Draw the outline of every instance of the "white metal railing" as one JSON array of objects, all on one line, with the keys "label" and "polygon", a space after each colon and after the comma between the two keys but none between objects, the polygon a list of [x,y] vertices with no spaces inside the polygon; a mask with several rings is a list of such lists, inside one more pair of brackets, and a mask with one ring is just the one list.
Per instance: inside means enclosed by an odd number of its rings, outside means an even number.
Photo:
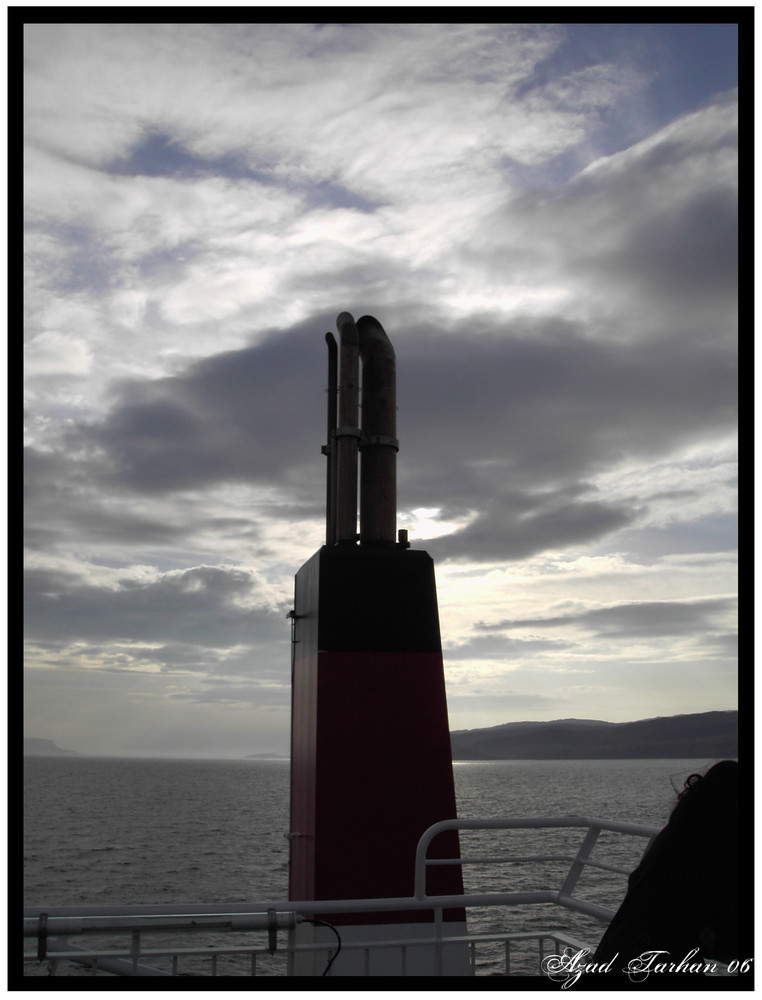
[{"label": "white metal railing", "polygon": [[[613,917],[614,911],[574,897],[574,890],[583,871],[587,866],[627,876],[631,869],[592,860],[591,855],[603,830],[649,839],[649,844],[658,831],[653,828],[631,823],[581,817],[532,817],[528,818],[466,819],[453,819],[441,821],[428,828],[421,837],[416,851],[414,897],[418,900],[426,899],[426,869],[431,866],[555,861],[570,863],[570,867],[558,894],[549,899],[526,900],[526,902],[552,902],[608,921]],[[537,855],[486,857],[451,859],[429,859],[426,855],[432,840],[441,833],[450,830],[494,830],[571,828],[579,827],[586,831],[576,855]]]},{"label": "white metal railing", "polygon": [[[626,876],[630,870],[590,858],[602,830],[651,839],[658,831],[641,825],[580,817],[463,820],[447,820],[433,825],[423,835],[416,850],[414,896],[365,900],[285,901],[275,903],[178,905],[169,909],[165,906],[27,907],[24,913],[24,936],[36,940],[34,949],[25,950],[25,962],[46,963],[49,974],[56,975],[61,962],[72,962],[89,967],[93,976],[99,972],[120,975],[292,975],[295,957],[313,954],[325,956],[325,975],[339,951],[365,955],[364,969],[369,969],[371,952],[396,948],[405,969],[408,954],[418,948],[434,949],[430,975],[443,975],[443,950],[458,947],[467,949],[471,974],[478,974],[477,949],[499,945],[504,948],[505,976],[511,973],[511,946],[536,941],[541,961],[547,941],[553,950],[584,945],[559,931],[506,932],[486,934],[458,934],[444,918],[445,911],[541,904],[552,904],[608,922],[615,911],[574,895],[581,874],[587,866]],[[559,888],[525,891],[468,893],[463,895],[433,896],[426,894],[426,869],[435,865],[470,865],[543,862],[562,862],[569,866]],[[481,856],[452,859],[427,858],[430,842],[443,830],[485,831],[550,828],[582,828],[583,836],[576,853]],[[378,913],[386,911],[433,912],[433,925],[422,923],[419,937],[342,941],[330,922],[331,913]],[[326,924],[337,936],[326,941],[299,944],[294,930],[302,923]],[[209,943],[222,932],[235,935],[267,932],[267,942],[246,940],[239,943]],[[190,934],[203,939],[195,946],[177,946],[178,936],[184,941]],[[89,947],[70,944],[72,935],[81,940],[103,938]],[[219,972],[221,958],[235,963],[235,972]],[[277,954],[289,960],[284,972],[272,964]],[[210,971],[198,972],[194,963],[203,958]],[[281,931],[289,932],[285,946],[277,938]],[[169,942],[154,941],[163,934],[172,937]],[[128,939],[114,945],[113,936]],[[164,960],[168,969],[152,964]]]}]

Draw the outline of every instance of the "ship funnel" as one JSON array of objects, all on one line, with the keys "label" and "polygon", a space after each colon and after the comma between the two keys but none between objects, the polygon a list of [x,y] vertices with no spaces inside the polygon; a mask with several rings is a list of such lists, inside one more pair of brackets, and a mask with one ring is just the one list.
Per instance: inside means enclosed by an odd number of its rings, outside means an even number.
[{"label": "ship funnel", "polygon": [[[450,899],[447,909],[427,912],[393,908],[416,893],[413,858],[425,830],[457,817],[434,567],[429,553],[409,548],[404,530],[396,542],[396,363],[394,350],[381,324],[372,316],[354,317],[344,312],[337,317],[337,336],[327,335],[329,396],[328,405],[328,541],[296,572],[292,618],[291,785],[290,805],[289,898],[293,900],[332,900],[330,913],[321,914],[349,943],[375,942],[386,957],[379,966],[358,948],[335,955],[330,975],[430,975],[433,959],[441,975],[465,975],[472,971],[466,946],[461,944],[466,927],[457,830],[447,829],[431,845],[428,859],[443,866],[428,871],[428,899]],[[296,952],[290,972],[300,977],[324,974],[325,959],[314,948],[313,928],[303,924],[294,929]],[[347,900],[374,900],[368,912],[345,910]],[[426,947],[405,952],[404,942],[427,941]],[[344,807],[351,789],[351,823]],[[394,754],[387,753],[390,732],[394,735]]]},{"label": "ship funnel", "polygon": [[396,539],[396,455],[399,445],[396,436],[396,361],[393,347],[381,324],[374,317],[365,316],[358,319],[359,349],[362,360],[362,424],[360,502],[360,545],[379,546],[394,546]]}]

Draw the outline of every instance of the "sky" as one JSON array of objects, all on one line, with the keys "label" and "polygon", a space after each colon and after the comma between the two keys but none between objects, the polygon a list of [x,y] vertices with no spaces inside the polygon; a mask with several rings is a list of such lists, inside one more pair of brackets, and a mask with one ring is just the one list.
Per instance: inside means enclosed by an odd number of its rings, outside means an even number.
[{"label": "sky", "polygon": [[435,559],[450,727],[469,730],[513,721],[582,718],[615,722],[738,707],[736,638],[737,38],[737,24],[277,24],[27,24],[24,29],[25,221],[25,733],[86,754],[222,757],[289,751],[290,629],[294,573],[324,543],[326,336],[341,311],[378,317],[395,347],[398,376],[398,526]]}]

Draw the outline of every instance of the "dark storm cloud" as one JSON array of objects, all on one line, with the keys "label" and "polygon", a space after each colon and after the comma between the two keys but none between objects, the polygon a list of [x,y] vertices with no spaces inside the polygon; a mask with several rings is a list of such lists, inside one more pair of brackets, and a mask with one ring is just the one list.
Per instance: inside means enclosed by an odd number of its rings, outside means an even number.
[{"label": "dark storm cloud", "polygon": [[[487,462],[479,476],[495,477],[488,463],[501,463],[509,481],[531,486],[583,475],[627,455],[653,456],[712,431],[732,430],[735,416],[735,374],[733,360],[722,349],[705,346],[693,350],[681,338],[640,345],[590,341],[576,328],[549,321],[492,326],[491,335],[433,338],[424,330],[386,326],[397,347],[400,460],[413,481],[448,470]],[[324,433],[325,377],[322,332],[325,321],[316,320],[257,347],[228,352],[192,365],[185,374],[155,381],[122,383],[116,404],[102,423],[80,428],[80,444],[89,441],[103,448],[114,465],[117,480],[140,492],[162,492],[234,480],[288,483],[288,476],[318,452]]]},{"label": "dark storm cloud", "polygon": [[732,430],[735,418],[735,369],[733,357],[718,347],[693,348],[689,338],[676,337],[643,344],[601,342],[590,339],[582,329],[566,324],[537,320],[493,330],[493,336],[472,337],[465,328],[460,338],[416,339],[407,370],[399,357],[412,346],[413,336],[398,349],[400,423],[408,406],[414,408],[415,436],[410,435],[415,467],[456,460],[459,464],[503,460],[508,481],[532,485],[579,477],[619,460],[624,455],[645,457],[665,453],[676,445],[717,430]]},{"label": "dark storm cloud", "polygon": [[487,509],[463,530],[427,542],[427,548],[435,559],[502,560],[518,560],[544,550],[561,549],[598,539],[629,524],[635,515],[635,510],[595,501],[575,499],[572,491],[563,490],[541,497],[525,494],[521,496],[488,501]]},{"label": "dark storm cloud", "polygon": [[[396,347],[398,370],[399,497],[401,508],[440,507],[443,516],[476,515],[469,527],[435,544],[440,558],[520,558],[542,550],[591,541],[631,524],[637,505],[605,502],[590,495],[583,479],[626,457],[648,458],[668,454],[674,447],[735,427],[735,375],[733,359],[719,346],[695,345],[681,335],[643,344],[595,341],[572,323],[536,320],[501,324],[484,320],[476,338],[464,330],[438,337],[429,329],[386,325]],[[69,446],[81,453],[83,444],[106,455],[108,473],[100,485],[148,494],[194,489],[226,482],[259,483],[277,487],[292,499],[285,506],[308,517],[321,515],[326,369],[322,331],[334,323],[323,316],[250,348],[227,352],[190,365],[184,373],[160,380],[123,382],[107,418],[70,433]],[[149,531],[150,525],[135,523],[135,531]]]},{"label": "dark storm cloud", "polygon": [[661,216],[634,222],[625,245],[609,264],[619,274],[634,276],[663,299],[700,298],[736,295],[738,279],[738,205],[735,193],[724,190],[705,192],[686,205],[667,209]]},{"label": "dark storm cloud", "polygon": [[214,567],[197,567],[183,572],[169,573],[149,582],[122,579],[115,588],[86,583],[71,574],[46,570],[29,570],[25,582],[25,633],[30,640],[171,642],[223,649],[235,645],[261,641],[282,633],[281,615],[263,608],[244,606],[242,601],[251,601],[255,589],[252,576],[247,571]]},{"label": "dark storm cloud", "polygon": [[321,441],[315,435],[323,433],[326,379],[323,334],[330,322],[326,319],[296,328],[283,337],[272,337],[260,346],[220,354],[191,365],[183,375],[151,381],[132,380],[119,384],[116,403],[104,422],[83,427],[71,437],[71,444],[87,442],[105,451],[112,464],[113,481],[140,492],[149,493],[199,488],[212,483],[236,481],[287,484],[289,471],[312,458],[319,470]]},{"label": "dark storm cloud", "polygon": [[735,599],[713,598],[688,602],[672,601],[649,601],[621,604],[551,617],[527,619],[508,619],[492,624],[479,623],[476,628],[483,630],[536,629],[562,627],[580,627],[593,632],[601,637],[631,639],[673,636],[699,636],[707,632],[716,631],[716,622],[734,611]]},{"label": "dark storm cloud", "polygon": [[179,543],[187,533],[190,524],[137,514],[128,509],[114,509],[112,497],[92,489],[101,475],[87,458],[67,457],[64,449],[59,453],[46,453],[29,446],[24,451],[24,480],[25,502],[24,541],[30,550],[47,551],[64,542],[78,543],[85,538],[90,542],[107,541],[117,545],[123,543],[167,546]]}]

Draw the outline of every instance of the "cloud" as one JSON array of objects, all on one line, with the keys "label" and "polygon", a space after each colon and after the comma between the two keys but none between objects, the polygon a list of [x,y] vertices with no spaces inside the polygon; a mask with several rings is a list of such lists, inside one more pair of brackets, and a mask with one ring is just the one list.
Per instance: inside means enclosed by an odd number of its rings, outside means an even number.
[{"label": "cloud", "polygon": [[173,642],[217,649],[257,643],[276,636],[275,619],[280,617],[271,608],[257,603],[257,586],[253,574],[239,569],[204,566],[162,574],[153,580],[141,581],[126,577],[116,581],[112,587],[97,586],[60,571],[34,569],[27,572],[25,587],[25,633],[30,640],[101,642],[108,639],[118,642]]},{"label": "cloud", "polygon": [[717,333],[718,306],[732,309],[735,297],[737,217],[737,99],[730,93],[671,124],[624,151],[595,160],[563,186],[545,186],[509,193],[481,236],[477,234],[468,252],[493,273],[504,292],[530,285],[536,297],[543,287],[554,294],[568,317],[594,323],[594,335],[617,339],[661,339],[684,324],[700,342]]},{"label": "cloud", "polygon": [[[658,460],[695,441],[733,432],[736,416],[734,363],[722,346],[695,347],[680,333],[648,345],[593,341],[574,326],[558,321],[511,322],[494,318],[482,320],[477,351],[457,323],[451,335],[435,337],[427,326],[389,329],[397,345],[401,447],[399,459],[400,507],[439,507],[444,519],[468,516],[468,526],[431,547],[441,558],[522,558],[535,552],[593,541],[632,525],[643,503],[627,498],[595,497],[594,477],[623,461]],[[103,418],[67,429],[54,461],[60,484],[73,476],[107,491],[126,490],[149,497],[228,483],[281,484],[283,509],[320,518],[324,464],[319,454],[326,377],[322,330],[333,322],[321,315],[255,345],[194,362],[167,378],[122,380],[113,390],[111,407]],[[178,528],[131,515],[135,536],[176,532]],[[108,514],[118,534],[129,529],[126,520],[120,525]],[[94,531],[107,514],[93,517]]]},{"label": "cloud", "polygon": [[[147,125],[179,139],[191,154],[211,160],[235,152],[250,165],[290,180],[308,172],[326,180],[342,170],[359,184],[379,190],[392,184],[400,192],[402,161],[391,170],[394,152],[385,142],[390,128],[413,175],[440,171],[443,164],[462,158],[491,134],[491,145],[529,162],[556,149],[562,124],[558,95],[549,90],[531,102],[533,121],[545,115],[557,128],[505,128],[505,118],[528,116],[514,89],[533,65],[559,47],[563,31],[553,26],[491,25],[394,25],[174,25],[171,31],[128,25],[59,26],[55,40],[46,26],[36,26],[27,39],[27,57],[36,67],[29,90],[31,132],[43,131],[48,146],[100,167],[134,147]],[[43,109],[52,102],[63,107],[60,121],[43,120]],[[91,86],[93,74],[108,65],[110,71]],[[429,123],[425,134],[418,128],[421,116]],[[341,66],[341,72],[325,72],[327,66]]]},{"label": "cloud", "polygon": [[486,660],[499,661],[509,667],[511,660],[520,660],[540,654],[562,653],[570,649],[573,644],[563,640],[536,638],[517,638],[502,636],[497,637],[477,635],[458,645],[447,645],[444,650],[444,657],[449,667],[450,663],[466,660]]},{"label": "cloud", "polygon": [[58,665],[54,668],[30,668],[25,675],[25,704],[34,722],[27,734],[55,733],[57,744],[95,755],[190,756],[244,756],[257,750],[288,753],[288,717],[290,698],[287,673],[279,693],[257,683],[226,685],[188,675],[113,670],[73,669]]},{"label": "cloud", "polygon": [[569,491],[564,490],[540,497],[527,494],[505,498],[494,502],[486,512],[477,516],[466,528],[428,543],[429,552],[442,559],[466,559],[470,561],[518,560],[548,550],[561,550],[599,539],[628,525],[634,517],[633,511],[592,500],[579,500],[569,495]]},{"label": "cloud", "polygon": [[[70,435],[72,445],[87,444],[102,450],[111,461],[112,476],[121,484],[142,492],[177,490],[229,481],[271,482],[311,459],[310,451],[319,458],[320,443],[313,440],[315,425],[320,426],[325,397],[320,385],[325,380],[322,336],[314,332],[326,324],[310,324],[309,333],[302,327],[250,349],[229,352],[200,361],[175,377],[150,381],[125,380],[117,389],[117,399],[105,420],[80,427]],[[305,389],[310,384],[314,391],[308,396]]]},{"label": "cloud", "polygon": [[[526,712],[619,713],[633,704],[626,669],[677,670],[671,705],[700,664],[696,701],[732,697],[732,616],[710,603],[734,591],[737,288],[737,95],[734,26],[446,24],[30,24],[25,27],[26,533],[29,561],[30,672],[94,692],[92,702],[108,714],[108,698],[136,689],[132,725],[154,695],[178,728],[208,710],[224,741],[226,723],[261,705],[281,711],[285,613],[293,594],[293,572],[324,539],[325,335],[340,310],[377,315],[391,337],[398,360],[398,512],[414,543],[436,557],[451,692],[512,697]],[[595,668],[587,690],[556,686],[563,673]],[[52,726],[57,707],[35,683],[35,703]],[[543,624],[478,630],[475,621]],[[509,662],[510,684],[490,673]]]},{"label": "cloud", "polygon": [[732,622],[736,605],[735,598],[708,598],[691,601],[642,601],[572,612],[556,616],[536,619],[507,619],[495,624],[480,624],[475,627],[483,630],[540,629],[574,626],[606,638],[648,639],[662,637],[695,637],[699,639],[708,631],[716,630],[719,625]]}]

